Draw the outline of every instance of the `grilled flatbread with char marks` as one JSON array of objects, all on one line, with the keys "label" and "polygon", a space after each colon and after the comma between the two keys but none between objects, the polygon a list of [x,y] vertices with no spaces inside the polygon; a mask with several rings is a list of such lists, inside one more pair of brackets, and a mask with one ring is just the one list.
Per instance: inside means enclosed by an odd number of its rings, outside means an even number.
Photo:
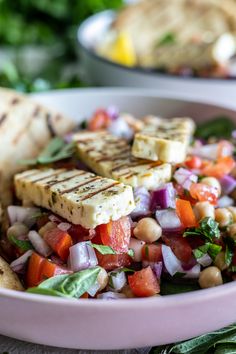
[{"label": "grilled flatbread with char marks", "polygon": [[58,135],[60,136],[72,130],[75,124],[72,120],[60,114],[54,112],[44,107],[25,96],[4,88],[0,88],[0,173],[0,200],[4,206],[11,202],[11,185],[13,175],[18,172],[26,168],[18,163],[19,159],[35,158],[53,136]]}]

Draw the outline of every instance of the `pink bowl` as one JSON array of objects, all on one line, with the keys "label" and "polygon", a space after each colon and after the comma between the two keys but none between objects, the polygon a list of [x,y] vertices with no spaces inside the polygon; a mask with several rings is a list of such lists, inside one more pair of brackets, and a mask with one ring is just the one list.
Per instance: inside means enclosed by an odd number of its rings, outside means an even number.
[{"label": "pink bowl", "polygon": [[[103,300],[72,300],[24,293],[8,290],[0,289],[0,334],[31,342],[69,348],[94,349],[98,350],[132,348],[159,345],[187,339],[222,327],[236,321],[236,284],[232,282],[215,288],[178,295],[161,296],[141,299]],[[204,120],[215,115],[227,115],[236,121],[236,112],[225,108],[197,102],[193,102],[189,99],[161,97],[153,91],[141,90],[106,89],[87,89],[83,90],[69,90],[36,95],[35,99],[70,115],[79,122],[81,121],[97,108],[115,104],[123,111],[128,111],[140,116],[148,113],[169,116],[188,115],[194,117],[197,121]]]}]

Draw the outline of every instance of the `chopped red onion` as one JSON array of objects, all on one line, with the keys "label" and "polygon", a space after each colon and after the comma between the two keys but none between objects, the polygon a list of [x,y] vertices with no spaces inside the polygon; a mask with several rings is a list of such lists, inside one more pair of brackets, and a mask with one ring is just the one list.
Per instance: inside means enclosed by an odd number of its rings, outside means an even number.
[{"label": "chopped red onion", "polygon": [[232,137],[232,138],[236,139],[236,130],[233,130],[231,135]]},{"label": "chopped red onion", "polygon": [[234,199],[230,198],[230,197],[226,195],[218,199],[218,204],[216,205],[220,208],[223,208],[231,206],[235,205],[234,204]]},{"label": "chopped red onion", "polygon": [[176,232],[181,230],[182,229],[182,225],[180,220],[175,210],[170,209],[166,209],[164,210],[157,210],[155,214],[156,219],[162,228],[163,232]]},{"label": "chopped red onion", "polygon": [[134,132],[133,131],[122,117],[118,117],[116,120],[112,121],[113,122],[109,125],[108,130],[111,134],[118,137],[128,139],[126,140],[131,140],[133,137]]},{"label": "chopped red onion", "polygon": [[62,222],[63,222],[61,218],[53,214],[50,214],[52,215],[48,215],[50,216],[48,217],[51,222],[58,224]]},{"label": "chopped red onion", "polygon": [[78,160],[76,163],[76,168],[80,170],[87,171],[92,171],[87,167],[89,166],[87,166],[82,162]]},{"label": "chopped red onion", "polygon": [[106,109],[106,111],[111,120],[116,120],[119,116],[119,110],[117,106],[112,106],[114,105],[110,106]]},{"label": "chopped red onion", "polygon": [[121,293],[111,292],[113,291],[110,291],[102,293],[97,296],[97,299],[109,300],[113,300],[126,298],[127,297],[123,294]]},{"label": "chopped red onion", "polygon": [[30,227],[35,223],[37,216],[40,212],[40,209],[35,207],[28,207],[18,206],[10,205],[12,206],[8,206],[7,210],[9,218],[11,225],[12,225],[17,222],[21,222],[25,224],[26,226]]},{"label": "chopped red onion", "polygon": [[113,289],[111,290],[119,291],[125,286],[127,282],[126,280],[126,276],[124,271],[118,271],[116,272],[112,272],[110,273],[110,277],[109,281],[110,287],[108,287]]},{"label": "chopped red onion", "polygon": [[158,279],[160,280],[162,272],[163,267],[163,263],[161,262],[158,262],[154,263],[153,267],[151,267],[153,271],[157,278]]},{"label": "chopped red onion", "polygon": [[132,212],[131,214],[131,218],[136,218],[141,216],[145,216],[149,214],[150,212],[150,194],[146,188],[144,187],[137,187],[133,189],[134,195],[134,199],[136,207],[135,208]]},{"label": "chopped red onion", "polygon": [[220,182],[223,194],[229,195],[236,187],[236,181],[233,177],[229,175],[226,175],[220,179]]},{"label": "chopped red onion", "polygon": [[63,222],[59,224],[58,225],[57,227],[61,230],[66,232],[67,231],[71,228],[71,224],[64,222]]},{"label": "chopped red onion", "polygon": [[40,235],[36,232],[36,231],[32,230],[28,232],[28,237],[33,246],[38,253],[45,257],[48,257],[51,253],[52,255],[53,251]]},{"label": "chopped red onion", "polygon": [[73,139],[73,135],[75,134],[71,133],[66,133],[68,134],[64,135],[63,139],[65,143],[69,144],[70,143],[71,143]]},{"label": "chopped red onion", "polygon": [[98,263],[98,261],[94,250],[92,246],[90,241],[83,241],[85,242],[80,242],[70,247],[69,260],[70,268],[74,271],[78,271],[86,269],[95,267]]},{"label": "chopped red onion", "polygon": [[60,265],[64,265],[64,261],[59,257],[54,254],[52,256],[51,254],[51,258],[50,256],[52,262],[57,264]]},{"label": "chopped red onion", "polygon": [[176,197],[176,192],[174,188],[172,183],[167,183],[151,193],[151,197],[150,208],[153,212],[158,209],[164,209],[171,208],[175,209],[176,205],[175,199]]},{"label": "chopped red onion", "polygon": [[201,257],[197,259],[197,262],[204,267],[206,267],[210,265],[211,263],[212,265],[212,260],[210,256],[207,253]]},{"label": "chopped red onion", "polygon": [[32,250],[29,250],[26,252],[21,256],[12,262],[11,262],[10,266],[13,271],[17,273],[23,274],[24,273],[26,269],[26,265],[28,260],[31,256],[33,252]]},{"label": "chopped red onion", "polygon": [[195,174],[188,170],[184,168],[180,168],[174,172],[174,177],[178,184],[180,184],[184,189],[189,190],[192,183],[196,183],[198,181],[198,177]]},{"label": "chopped red onion", "polygon": [[218,145],[217,143],[215,144],[211,144],[203,145],[200,147],[195,148],[195,147],[191,149],[190,153],[197,156],[208,159],[209,160],[216,160],[218,155]]},{"label": "chopped red onion", "polygon": [[168,273],[172,276],[178,272],[183,272],[182,266],[180,261],[175,255],[173,252],[170,247],[163,244],[162,247],[162,251],[163,261],[166,269]]},{"label": "chopped red onion", "polygon": [[191,270],[185,271],[184,270],[185,276],[184,274],[183,278],[190,279],[195,279],[199,278],[200,273],[201,269],[201,268],[200,264],[197,264],[190,269]]},{"label": "chopped red onion", "polygon": [[144,246],[145,242],[141,240],[139,240],[135,238],[132,237],[130,238],[129,249],[132,249],[134,252],[134,256],[133,258],[134,262],[141,262],[142,258],[142,247]]},{"label": "chopped red onion", "polygon": [[97,280],[96,283],[88,290],[87,291],[88,294],[92,297],[94,297],[98,291],[100,287],[99,283],[98,282]]}]

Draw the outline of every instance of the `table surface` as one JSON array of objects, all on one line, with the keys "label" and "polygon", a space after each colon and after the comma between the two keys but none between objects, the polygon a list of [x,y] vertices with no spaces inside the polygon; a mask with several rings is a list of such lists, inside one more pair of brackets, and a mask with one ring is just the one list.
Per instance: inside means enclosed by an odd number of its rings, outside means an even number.
[{"label": "table surface", "polygon": [[0,335],[0,354],[6,353],[9,354],[39,354],[148,354],[151,348],[135,349],[129,350],[95,351],[78,350],[64,349],[33,344],[24,342]]}]

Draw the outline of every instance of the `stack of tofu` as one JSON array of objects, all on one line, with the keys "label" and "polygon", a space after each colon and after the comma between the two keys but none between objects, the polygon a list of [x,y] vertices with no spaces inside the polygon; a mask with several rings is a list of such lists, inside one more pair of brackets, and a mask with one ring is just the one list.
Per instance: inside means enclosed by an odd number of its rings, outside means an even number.
[{"label": "stack of tofu", "polygon": [[195,126],[193,121],[189,118],[178,118],[166,119],[150,116],[144,119],[144,128],[135,135],[132,148],[124,139],[113,136],[106,131],[92,132],[79,132],[73,136],[76,143],[78,157],[96,174],[80,170],[53,169],[39,170],[35,169],[21,173],[15,176],[15,184],[16,194],[19,199],[32,202],[36,205],[46,208],[75,224],[79,224],[86,228],[93,228],[98,225],[107,223],[111,220],[116,220],[123,216],[129,215],[135,207],[132,187],[144,186],[149,190],[154,190],[160,185],[169,181],[172,176],[172,164],[180,163],[185,160],[188,146],[191,140]]}]

